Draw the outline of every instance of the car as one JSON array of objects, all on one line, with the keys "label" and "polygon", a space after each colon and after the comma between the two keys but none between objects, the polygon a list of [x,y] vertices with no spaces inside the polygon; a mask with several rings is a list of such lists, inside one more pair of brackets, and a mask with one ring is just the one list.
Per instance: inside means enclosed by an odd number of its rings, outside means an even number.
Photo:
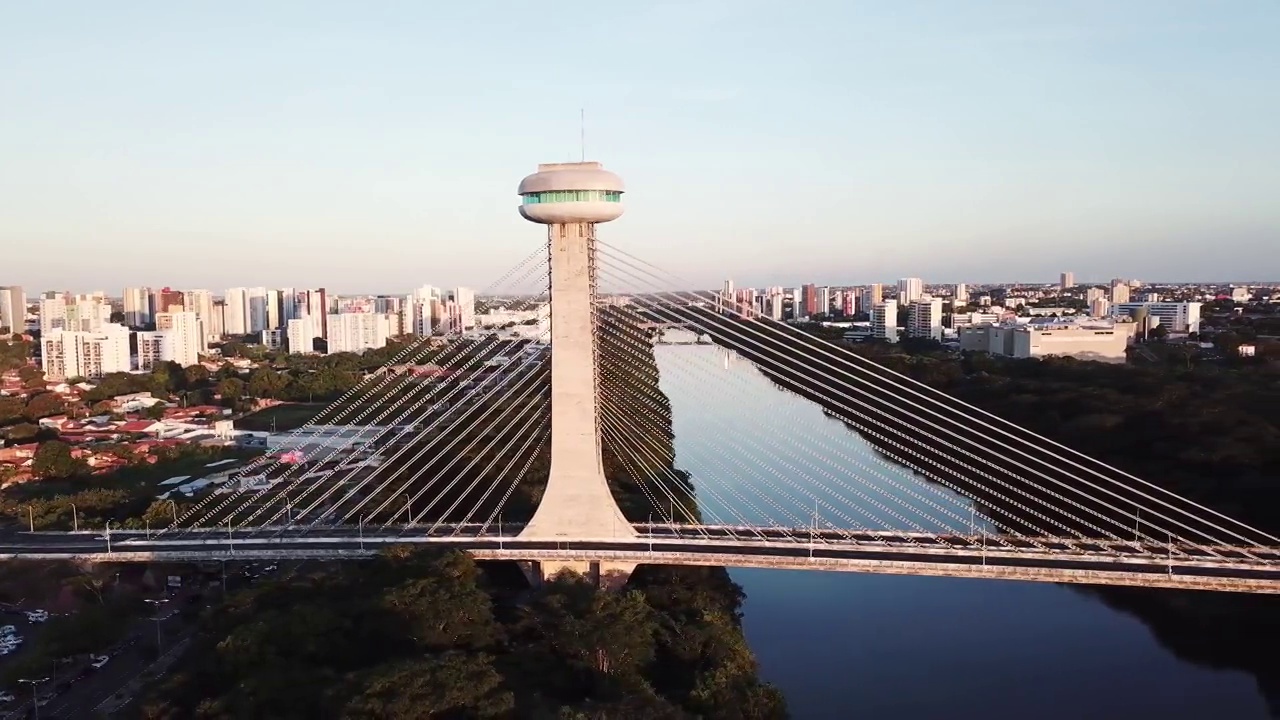
[{"label": "car", "polygon": [[45,622],[49,617],[49,613],[42,609],[31,611],[27,611],[26,615],[29,621],[34,622]]},{"label": "car", "polygon": [[12,624],[0,627],[0,635],[8,635],[13,634],[17,632],[17,628]]},{"label": "car", "polygon": [[108,655],[95,656],[91,654],[91,666],[94,668],[102,668],[110,659]]},{"label": "car", "polygon": [[15,695],[7,692],[0,692],[0,702],[11,702],[15,700]]}]

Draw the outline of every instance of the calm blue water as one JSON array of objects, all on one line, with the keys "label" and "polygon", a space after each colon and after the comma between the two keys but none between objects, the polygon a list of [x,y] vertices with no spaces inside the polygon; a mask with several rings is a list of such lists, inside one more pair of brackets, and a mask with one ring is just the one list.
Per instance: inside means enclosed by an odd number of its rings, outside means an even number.
[{"label": "calm blue water", "polygon": [[[1211,670],[1182,661],[1163,648],[1140,621],[1076,590],[1056,585],[980,580],[761,570],[731,570],[746,592],[745,630],[766,679],[782,689],[797,720],[865,718],[923,719],[1016,718],[1055,720],[1134,718],[1246,720],[1269,717],[1253,678],[1244,672]],[[929,511],[961,531],[972,521],[966,500],[916,481],[909,471],[888,467],[864,441],[810,403],[777,389],[748,362],[710,346],[661,346],[656,349],[664,389],[672,404],[678,466],[692,473],[706,522],[772,519],[789,526],[805,526],[817,522],[842,527],[937,527],[903,505],[919,503],[913,493],[938,505]],[[837,497],[855,499],[859,509],[847,510]]]}]

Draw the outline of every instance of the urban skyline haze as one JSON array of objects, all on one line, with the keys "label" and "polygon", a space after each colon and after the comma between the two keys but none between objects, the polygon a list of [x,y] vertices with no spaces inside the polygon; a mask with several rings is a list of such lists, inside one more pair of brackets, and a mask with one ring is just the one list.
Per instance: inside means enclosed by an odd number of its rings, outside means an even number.
[{"label": "urban skyline haze", "polygon": [[918,276],[929,282],[1053,281],[1066,269],[1082,282],[1119,276],[1158,280],[1272,280],[1280,278],[1280,90],[1280,6],[1267,0],[1086,2],[883,3],[818,0],[787,6],[755,0],[697,0],[630,4],[477,2],[447,4],[299,2],[250,3],[6,4],[0,15],[0,282],[38,289],[91,290],[162,284],[178,287],[325,286],[336,292],[400,292],[434,280],[483,288],[535,248],[541,230],[518,217],[515,186],[534,163],[579,159],[579,108],[586,108],[586,155],[617,171],[628,184],[627,214],[601,237],[704,288],[731,276],[742,286],[863,283]]}]

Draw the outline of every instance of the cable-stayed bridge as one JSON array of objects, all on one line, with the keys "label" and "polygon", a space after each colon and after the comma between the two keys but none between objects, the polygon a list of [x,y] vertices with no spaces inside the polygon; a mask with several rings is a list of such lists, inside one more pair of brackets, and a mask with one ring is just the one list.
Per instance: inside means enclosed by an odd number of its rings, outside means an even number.
[{"label": "cable-stayed bridge", "polygon": [[[273,439],[273,451],[247,464],[164,527],[142,532],[27,533],[0,545],[2,557],[130,561],[248,558],[359,558],[398,543],[462,548],[480,559],[518,560],[539,577],[565,569],[623,578],[639,563],[716,565],[952,576],[1280,593],[1280,539],[974,408],[832,344],[757,315],[731,298],[678,290],[692,284],[596,237],[596,225],[621,215],[621,182],[594,163],[544,166],[521,185],[522,215],[548,226],[547,242],[481,294],[482,330],[455,330],[414,343],[303,427]],[[813,433],[813,420],[770,409],[747,418],[723,410],[723,398],[757,391],[713,362],[709,347],[665,348],[659,364],[654,343],[674,328],[709,338],[736,362],[748,361],[776,386],[816,404],[843,432]],[[671,403],[662,386],[675,377],[708,408],[711,438],[677,455]]]}]

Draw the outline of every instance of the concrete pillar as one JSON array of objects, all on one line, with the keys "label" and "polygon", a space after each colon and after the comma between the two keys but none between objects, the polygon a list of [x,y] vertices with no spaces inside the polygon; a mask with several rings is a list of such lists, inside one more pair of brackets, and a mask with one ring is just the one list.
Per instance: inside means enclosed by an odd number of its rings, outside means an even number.
[{"label": "concrete pillar", "polygon": [[531,587],[538,588],[548,580],[566,572],[582,576],[601,589],[614,591],[623,589],[638,564],[633,563],[624,563],[589,561],[519,561],[518,565],[528,580]]},{"label": "concrete pillar", "polygon": [[612,497],[604,475],[600,449],[598,388],[594,313],[595,277],[594,254],[594,223],[557,223],[547,227],[551,282],[551,464],[547,486],[536,512],[520,537],[578,540],[635,537],[635,532]]}]

